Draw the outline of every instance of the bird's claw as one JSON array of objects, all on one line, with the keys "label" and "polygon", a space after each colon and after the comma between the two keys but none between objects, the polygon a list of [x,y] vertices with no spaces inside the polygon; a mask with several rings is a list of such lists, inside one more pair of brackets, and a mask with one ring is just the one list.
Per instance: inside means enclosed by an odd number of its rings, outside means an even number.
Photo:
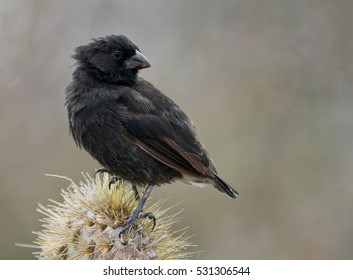
[{"label": "bird's claw", "polygon": [[148,218],[153,221],[152,231],[154,231],[156,224],[156,219],[153,213],[151,212],[145,212],[147,213],[142,213],[138,216],[140,217],[136,217],[132,214],[128,219],[126,224],[121,230],[119,233],[119,238],[121,238],[123,234],[131,228],[134,224],[138,218],[143,218],[141,219]]},{"label": "bird's claw", "polygon": [[153,221],[152,232],[154,231],[156,224],[156,219],[153,213],[151,212],[145,212],[147,213],[142,213],[140,216],[140,218],[147,218]]},{"label": "bird's claw", "polygon": [[[96,169],[94,174],[94,178],[96,182],[98,174],[101,174],[106,173],[110,174],[108,170],[104,167],[99,167],[101,168]],[[118,182],[121,179],[117,176],[113,175],[110,177],[109,184],[109,189],[112,187],[110,186]],[[134,189],[135,195],[136,197],[136,193]],[[138,196],[138,193],[137,194]]]},{"label": "bird's claw", "polygon": [[109,190],[111,188],[111,184],[112,185],[118,182],[118,181],[121,179],[117,176],[114,175],[110,177],[109,186]]},{"label": "bird's claw", "polygon": [[109,173],[107,169],[104,167],[99,167],[101,168],[97,168],[95,171],[94,176],[95,181],[97,178],[97,176],[98,174]]},{"label": "bird's claw", "polygon": [[140,200],[140,196],[137,188],[136,185],[132,185],[133,193],[134,191],[135,200]]}]

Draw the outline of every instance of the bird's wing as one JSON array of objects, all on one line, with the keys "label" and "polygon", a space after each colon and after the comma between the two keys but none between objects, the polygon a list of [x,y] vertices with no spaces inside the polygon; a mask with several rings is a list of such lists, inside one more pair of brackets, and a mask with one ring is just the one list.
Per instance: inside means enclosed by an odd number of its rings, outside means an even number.
[{"label": "bird's wing", "polygon": [[168,166],[182,173],[197,177],[213,176],[215,172],[206,152],[205,152],[193,133],[186,125],[179,126],[173,125],[164,115],[132,115],[125,123],[128,136],[135,144],[151,156]]},{"label": "bird's wing", "polygon": [[126,137],[147,153],[152,157],[170,167],[182,173],[201,178],[204,177],[213,176],[216,172],[210,158],[198,140],[196,134],[192,125],[185,114],[173,103],[171,107],[164,104],[163,108],[156,108],[154,104],[136,91],[132,94],[124,95],[119,101],[118,109],[120,113],[122,123],[126,130]]}]

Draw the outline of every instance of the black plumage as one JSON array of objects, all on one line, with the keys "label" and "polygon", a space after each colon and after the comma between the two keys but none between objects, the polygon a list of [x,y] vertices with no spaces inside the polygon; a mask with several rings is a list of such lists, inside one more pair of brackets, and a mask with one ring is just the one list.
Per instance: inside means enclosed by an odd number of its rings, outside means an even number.
[{"label": "black plumage", "polygon": [[219,177],[210,157],[199,140],[194,126],[185,113],[169,98],[162,93],[150,83],[138,76],[138,70],[150,67],[150,63],[142,54],[137,46],[124,36],[111,35],[106,37],[95,39],[87,45],[76,48],[73,57],[76,61],[76,68],[73,73],[73,78],[66,90],[66,106],[68,113],[70,131],[77,145],[84,149],[112,174],[139,186],[156,185],[166,184],[179,179],[187,183],[198,184],[209,183],[232,198],[236,198],[237,192]]}]

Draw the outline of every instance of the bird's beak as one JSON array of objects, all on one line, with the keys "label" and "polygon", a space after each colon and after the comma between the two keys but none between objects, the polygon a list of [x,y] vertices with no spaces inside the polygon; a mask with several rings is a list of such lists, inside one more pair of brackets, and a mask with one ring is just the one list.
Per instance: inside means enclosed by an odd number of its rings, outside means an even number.
[{"label": "bird's beak", "polygon": [[126,67],[129,69],[141,69],[150,67],[151,65],[150,63],[144,55],[140,52],[136,50],[136,54],[126,61]]}]

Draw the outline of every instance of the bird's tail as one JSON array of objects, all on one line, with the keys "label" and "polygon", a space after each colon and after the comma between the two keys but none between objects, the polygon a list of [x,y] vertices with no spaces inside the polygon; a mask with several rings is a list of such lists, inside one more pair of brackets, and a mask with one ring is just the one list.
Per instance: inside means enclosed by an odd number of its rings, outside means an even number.
[{"label": "bird's tail", "polygon": [[218,189],[220,191],[225,193],[232,198],[236,199],[239,194],[236,190],[235,190],[227,183],[216,174],[215,175],[213,182],[214,180],[214,187]]}]

